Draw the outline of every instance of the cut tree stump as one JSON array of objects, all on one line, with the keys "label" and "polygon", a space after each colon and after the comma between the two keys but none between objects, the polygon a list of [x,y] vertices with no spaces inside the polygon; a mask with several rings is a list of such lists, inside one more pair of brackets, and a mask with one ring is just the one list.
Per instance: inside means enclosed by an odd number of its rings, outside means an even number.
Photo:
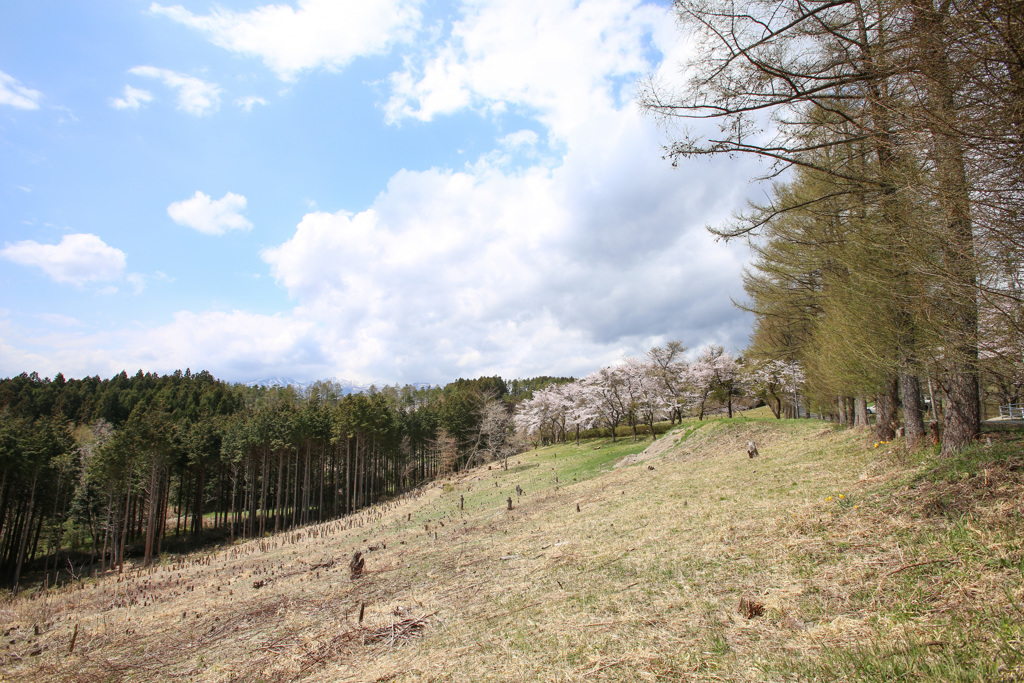
[{"label": "cut tree stump", "polygon": [[751,599],[747,596],[743,596],[740,601],[739,608],[739,613],[749,620],[764,614],[764,605]]},{"label": "cut tree stump", "polygon": [[353,555],[352,559],[350,562],[350,578],[354,580],[358,578],[362,574],[365,565],[365,561],[362,557],[362,553],[360,551],[356,551]]}]

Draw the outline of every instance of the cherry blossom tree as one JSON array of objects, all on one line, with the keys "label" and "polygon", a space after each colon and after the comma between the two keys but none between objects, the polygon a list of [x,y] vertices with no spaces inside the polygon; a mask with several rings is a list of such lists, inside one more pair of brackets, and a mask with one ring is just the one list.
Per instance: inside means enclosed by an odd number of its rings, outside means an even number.
[{"label": "cherry blossom tree", "polygon": [[716,399],[726,404],[728,417],[733,418],[733,398],[739,394],[739,389],[737,380],[740,367],[738,360],[728,352],[722,352],[714,362],[715,385],[712,393]]},{"label": "cherry blossom tree", "polygon": [[776,419],[780,419],[784,400],[793,399],[794,415],[798,414],[795,396],[806,379],[803,368],[798,362],[778,360],[750,360],[744,364],[740,380],[745,391],[763,400],[769,407]]},{"label": "cherry blossom tree", "polygon": [[717,386],[718,378],[718,361],[724,352],[723,346],[711,344],[704,347],[695,361],[686,368],[682,376],[686,409],[695,413],[701,421],[705,415],[708,403]]},{"label": "cherry blossom tree", "polygon": [[669,401],[664,388],[664,383],[659,380],[658,372],[659,366],[652,362],[633,357],[627,357],[616,369],[622,377],[624,391],[628,399],[627,419],[633,430],[633,441],[637,440],[637,423],[647,424],[654,439],[654,423],[666,411]]},{"label": "cherry blossom tree", "polygon": [[565,441],[567,429],[571,426],[575,428],[574,403],[570,388],[574,383],[562,385],[554,384],[534,393],[533,397],[521,403],[514,418],[516,429],[528,435],[537,437],[536,444],[561,441]]},{"label": "cherry blossom tree", "polygon": [[621,373],[612,367],[605,367],[586,376],[580,382],[586,395],[586,400],[593,412],[595,424],[606,426],[611,430],[613,442],[617,440],[616,429],[626,417],[628,409],[628,400],[625,393]]},{"label": "cherry blossom tree", "polygon": [[686,361],[683,355],[686,351],[686,347],[679,341],[670,341],[663,347],[653,347],[646,352],[645,357],[652,367],[652,373],[660,385],[666,409],[673,424],[682,420],[682,399],[684,391],[682,375],[686,368]]},{"label": "cherry blossom tree", "polygon": [[566,427],[575,430],[576,446],[580,445],[580,431],[594,427],[598,421],[598,417],[589,400],[589,395],[580,381],[559,385],[566,409]]}]

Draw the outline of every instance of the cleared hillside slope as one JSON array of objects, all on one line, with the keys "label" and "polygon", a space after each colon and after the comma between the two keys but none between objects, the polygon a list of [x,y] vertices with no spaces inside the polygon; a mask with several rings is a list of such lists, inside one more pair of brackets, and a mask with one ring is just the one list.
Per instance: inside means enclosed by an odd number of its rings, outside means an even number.
[{"label": "cleared hillside slope", "polygon": [[[597,442],[534,450],[513,459],[508,472],[487,465],[353,518],[107,579],[1,605],[6,634],[0,650],[0,679],[51,680],[355,681],[598,680],[889,680],[901,676],[938,680],[1014,680],[1024,675],[1022,654],[1024,589],[1024,461],[1018,440],[979,448],[958,460],[908,459],[897,444],[873,445],[862,432],[836,431],[816,421],[713,421],[686,425],[672,436],[678,443],[650,459],[613,469],[616,462],[647,444]],[[350,578],[349,560],[355,549],[365,554],[362,576]],[[757,441],[761,457],[747,459],[747,441]]]}]

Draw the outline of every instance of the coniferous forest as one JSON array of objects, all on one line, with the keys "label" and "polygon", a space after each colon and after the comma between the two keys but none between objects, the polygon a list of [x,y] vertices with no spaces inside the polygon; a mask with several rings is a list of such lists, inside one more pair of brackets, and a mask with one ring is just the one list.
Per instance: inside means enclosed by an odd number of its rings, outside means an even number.
[{"label": "coniferous forest", "polygon": [[[481,430],[484,411],[510,418],[508,387],[499,377],[459,380],[444,387],[387,387],[346,395],[332,382],[320,381],[305,389],[253,387],[219,381],[206,371],[193,374],[189,370],[168,375],[122,373],[111,378],[41,378],[35,373],[0,380],[0,572],[6,585],[17,586],[30,562],[44,562],[45,581],[123,566],[126,555],[138,555],[148,565],[173,543],[182,550],[207,542],[257,536],[338,517],[402,493],[488,449],[497,453],[504,446],[502,420],[486,422],[493,435]],[[516,380],[514,390],[529,397],[533,380]]]}]

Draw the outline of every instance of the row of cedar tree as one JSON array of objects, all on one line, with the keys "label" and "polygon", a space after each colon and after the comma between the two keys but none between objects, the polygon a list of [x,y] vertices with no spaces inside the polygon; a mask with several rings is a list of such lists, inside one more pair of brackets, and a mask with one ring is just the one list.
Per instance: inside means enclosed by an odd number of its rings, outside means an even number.
[{"label": "row of cedar tree", "polygon": [[887,439],[901,423],[911,449],[925,441],[921,394],[943,401],[942,452],[949,455],[969,445],[980,433],[985,393],[1016,404],[1024,393],[1024,1],[1010,0],[674,0],[671,8],[687,34],[690,58],[676,78],[652,79],[641,87],[641,104],[672,132],[665,155],[679,165],[694,157],[743,155],[761,160],[764,180],[774,181],[760,202],[711,231],[723,238],[749,240],[755,257],[744,278],[748,309],[756,318],[748,356],[799,362],[807,374],[807,393],[827,412],[864,399],[876,401],[878,435]]},{"label": "row of cedar tree", "polygon": [[16,590],[28,562],[35,560],[47,577],[121,566],[127,553],[140,552],[147,564],[160,553],[164,542],[186,545],[186,539],[252,537],[343,515],[409,490],[459,464],[469,454],[499,447],[497,435],[489,445],[480,428],[487,404],[504,406],[497,414],[510,415],[513,401],[554,380],[546,377],[507,383],[497,377],[461,380],[442,387],[387,387],[344,396],[339,385],[321,381],[299,394],[292,388],[266,388],[224,383],[205,373],[178,372],[168,375],[122,373],[110,379],[41,379],[34,373],[0,380],[0,576]]}]

